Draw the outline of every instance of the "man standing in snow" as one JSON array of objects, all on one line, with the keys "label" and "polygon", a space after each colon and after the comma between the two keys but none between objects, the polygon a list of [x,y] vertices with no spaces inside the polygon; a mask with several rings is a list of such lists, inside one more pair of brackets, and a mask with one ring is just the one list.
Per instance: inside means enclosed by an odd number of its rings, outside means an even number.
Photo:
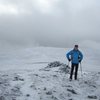
[{"label": "man standing in snow", "polygon": [[69,62],[71,61],[71,67],[70,80],[72,80],[72,78],[74,70],[75,68],[75,76],[74,77],[76,81],[77,79],[77,77],[79,62],[80,64],[83,58],[83,54],[81,52],[80,50],[79,52],[78,45],[75,45],[73,50],[72,50],[66,54],[66,56]]}]

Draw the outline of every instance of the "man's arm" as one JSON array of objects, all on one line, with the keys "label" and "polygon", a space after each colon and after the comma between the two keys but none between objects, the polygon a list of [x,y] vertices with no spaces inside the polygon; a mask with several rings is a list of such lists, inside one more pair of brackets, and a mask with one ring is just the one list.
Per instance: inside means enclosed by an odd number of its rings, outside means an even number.
[{"label": "man's arm", "polygon": [[83,55],[81,51],[79,55],[80,57],[79,61],[80,63],[83,59]]},{"label": "man's arm", "polygon": [[71,61],[71,58],[70,57],[72,53],[72,50],[67,53],[66,54],[67,59],[70,61]]}]

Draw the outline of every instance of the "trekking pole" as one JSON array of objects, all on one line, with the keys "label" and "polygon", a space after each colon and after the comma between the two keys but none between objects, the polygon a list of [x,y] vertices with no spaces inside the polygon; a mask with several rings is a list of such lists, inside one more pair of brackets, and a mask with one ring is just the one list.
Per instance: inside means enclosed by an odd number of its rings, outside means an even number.
[{"label": "trekking pole", "polygon": [[80,67],[81,73],[81,77],[83,77],[82,69],[82,65],[80,61]]},{"label": "trekking pole", "polygon": [[[68,61],[68,66],[67,64],[68,68],[68,76],[70,73],[70,61]],[[68,78],[69,80],[69,75]]]},{"label": "trekking pole", "polygon": [[68,66],[69,68],[69,63],[70,63],[68,60]]}]

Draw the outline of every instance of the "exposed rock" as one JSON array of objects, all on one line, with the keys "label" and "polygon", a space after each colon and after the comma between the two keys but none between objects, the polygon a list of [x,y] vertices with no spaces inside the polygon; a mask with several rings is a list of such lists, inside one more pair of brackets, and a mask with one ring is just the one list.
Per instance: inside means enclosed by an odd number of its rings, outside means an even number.
[{"label": "exposed rock", "polygon": [[67,91],[71,92],[73,94],[77,94],[77,92],[75,90],[71,89],[67,89]]},{"label": "exposed rock", "polygon": [[20,76],[15,76],[13,81],[24,81],[24,79],[19,77]]},{"label": "exposed rock", "polygon": [[45,90],[47,90],[45,86],[44,89]]},{"label": "exposed rock", "polygon": [[47,67],[45,68],[50,68],[59,67],[59,71],[63,73],[69,73],[70,69],[71,68],[67,65],[58,61],[54,61],[54,62],[49,63]]},{"label": "exposed rock", "polygon": [[26,94],[27,97],[30,97],[30,94]]},{"label": "exposed rock", "polygon": [[4,96],[0,96],[0,100],[6,100]]},{"label": "exposed rock", "polygon": [[48,95],[52,95],[52,93],[53,92],[49,91],[45,93]]},{"label": "exposed rock", "polygon": [[51,99],[52,97],[52,100],[58,100],[58,98],[52,95]]},{"label": "exposed rock", "polygon": [[60,72],[65,73],[69,73],[70,71],[70,67],[68,65],[64,64],[59,68]]},{"label": "exposed rock", "polygon": [[62,65],[63,64],[58,61],[54,61],[56,62],[52,62],[48,64],[47,68],[49,68],[58,67]]},{"label": "exposed rock", "polygon": [[87,97],[90,99],[97,99],[97,96],[93,95]]}]

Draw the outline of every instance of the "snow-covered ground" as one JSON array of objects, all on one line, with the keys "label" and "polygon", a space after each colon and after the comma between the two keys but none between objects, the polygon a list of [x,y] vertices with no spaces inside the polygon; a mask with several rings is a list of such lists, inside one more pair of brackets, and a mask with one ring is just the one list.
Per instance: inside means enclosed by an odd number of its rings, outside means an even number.
[{"label": "snow-covered ground", "polygon": [[[82,62],[82,66],[83,70],[82,77],[81,75],[80,68],[79,70],[78,81],[74,80],[70,82],[68,78],[69,78],[69,72],[67,73],[62,72],[61,69],[62,68],[68,63],[65,56],[67,51],[71,50],[70,49],[62,48],[39,47],[34,47],[36,48],[32,48],[10,49],[0,50],[0,100],[96,100],[100,100],[100,66],[99,68],[100,53],[97,51],[89,49],[82,49],[84,56],[84,61]],[[57,61],[61,62],[61,65],[52,65],[48,67],[47,68],[48,64],[52,62],[56,63],[53,61]]]}]

